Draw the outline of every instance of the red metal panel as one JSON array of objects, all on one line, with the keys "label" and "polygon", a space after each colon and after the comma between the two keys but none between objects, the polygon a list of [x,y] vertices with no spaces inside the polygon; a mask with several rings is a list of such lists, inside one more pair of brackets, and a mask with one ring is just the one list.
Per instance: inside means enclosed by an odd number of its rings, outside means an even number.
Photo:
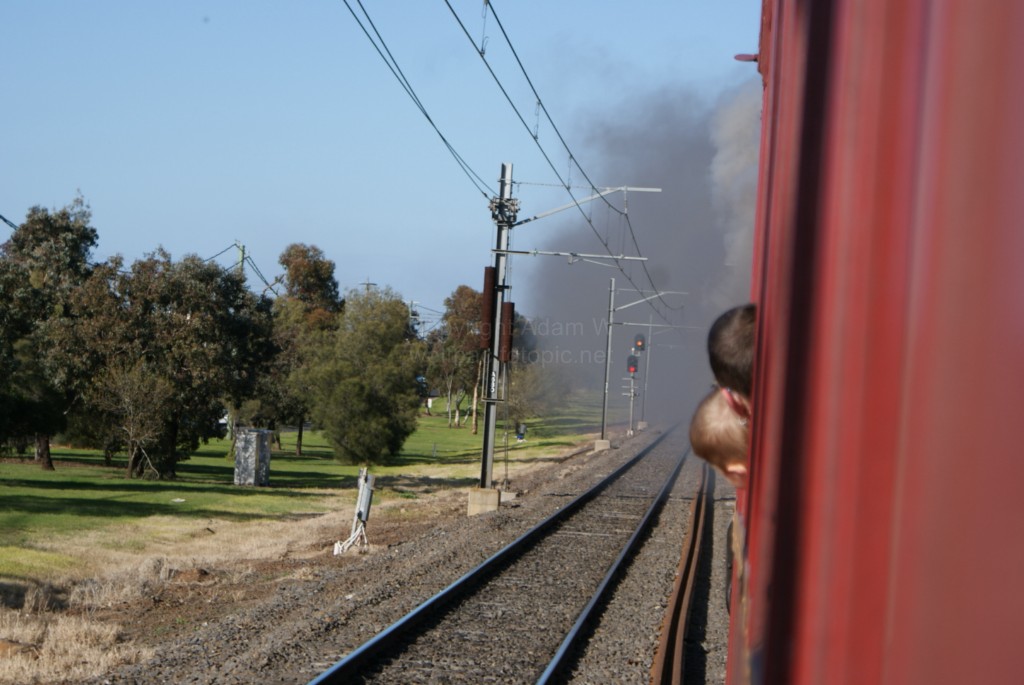
[{"label": "red metal panel", "polygon": [[[1024,96],[1016,70],[1024,45],[1024,5],[992,2],[786,2],[773,3],[761,49],[766,82],[754,295],[760,306],[748,544],[751,569],[746,603],[735,617],[730,643],[730,683],[855,683],[1015,682],[1015,620],[1024,614],[1024,601],[1014,585],[1024,570],[1024,547],[1013,524],[1024,522],[1013,499],[1024,472],[1013,432],[1024,375],[1024,270],[1015,265],[1024,255],[1024,201],[1016,197],[1016,170],[1024,156]],[[749,641],[754,668],[749,674],[745,662],[744,635]]]},{"label": "red metal panel", "polygon": [[758,660],[763,647],[768,598],[766,588],[773,551],[774,521],[773,511],[778,485],[777,465],[762,460],[763,445],[773,443],[781,429],[783,380],[785,372],[789,279],[794,247],[791,233],[787,231],[794,210],[796,165],[800,126],[802,81],[799,77],[784,80],[772,77],[780,70],[787,69],[801,75],[805,49],[804,13],[793,5],[777,0],[765,3],[763,11],[772,15],[761,24],[770,28],[770,34],[762,34],[759,63],[767,75],[762,128],[761,170],[756,237],[756,259],[752,284],[753,299],[758,303],[757,378],[754,389],[753,440],[751,458],[752,488],[744,495],[748,520],[746,541],[750,571],[746,581],[736,587],[746,596],[734,605],[730,636],[729,683],[749,682],[749,662]]},{"label": "red metal panel", "polygon": [[1024,201],[1019,174],[1024,153],[1024,92],[1020,70],[1024,53],[1024,4],[989,1],[949,3],[932,12],[922,117],[922,174],[916,198],[918,215],[912,228],[915,248],[908,325],[910,351],[904,382],[911,392],[904,413],[892,595],[886,630],[891,646],[885,674],[887,683],[1020,683],[1019,638],[1024,599],[1018,583],[1024,575],[1020,496],[1024,475],[1020,436],[1021,389],[1024,385],[1024,230]]},{"label": "red metal panel", "polygon": [[907,233],[916,163],[924,9],[920,3],[850,2],[834,4],[827,54],[812,57],[829,63],[825,112],[826,128],[821,150],[821,208],[816,218],[818,250],[808,265],[817,294],[807,328],[806,399],[796,448],[803,454],[804,490],[788,494],[799,501],[799,547],[790,572],[795,586],[791,637],[795,645],[790,663],[784,655],[773,655],[770,667],[779,683],[878,683],[885,651],[884,633],[878,629],[878,618],[886,612],[895,462],[892,457],[899,442],[899,415],[906,393],[898,381],[904,361],[909,245]]}]

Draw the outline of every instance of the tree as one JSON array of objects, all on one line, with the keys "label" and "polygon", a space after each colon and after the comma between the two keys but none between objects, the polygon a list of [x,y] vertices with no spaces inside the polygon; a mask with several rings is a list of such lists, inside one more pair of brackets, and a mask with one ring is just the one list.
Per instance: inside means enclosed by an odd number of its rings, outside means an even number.
[{"label": "tree", "polygon": [[303,425],[310,412],[309,396],[310,392],[303,369],[308,363],[310,352],[324,336],[336,328],[344,303],[340,298],[337,283],[333,275],[335,267],[333,262],[326,259],[319,248],[302,244],[291,244],[282,253],[278,261],[285,269],[284,280],[287,291],[273,303],[274,327],[273,339],[278,351],[261,384],[259,396],[261,409],[273,423],[291,421],[297,426],[296,455],[302,456]]},{"label": "tree", "polygon": [[386,289],[360,293],[353,291],[348,294],[344,311],[338,329],[325,336],[315,355],[315,359],[303,372],[314,398],[313,417],[322,426],[339,460],[351,463],[375,463],[397,454],[405,440],[415,428],[419,399],[417,378],[421,373],[424,360],[423,344],[412,336],[407,305],[395,294]]},{"label": "tree", "polygon": [[[63,316],[50,322],[46,332],[53,343],[47,353],[54,367],[69,371],[62,382],[93,409],[102,405],[112,424],[133,435],[129,442],[130,454],[139,446],[152,445],[152,464],[160,476],[174,476],[176,464],[203,441],[223,434],[219,421],[225,413],[225,402],[237,405],[253,394],[257,379],[272,355],[270,301],[256,296],[245,288],[243,276],[191,255],[175,263],[165,251],[158,250],[123,271],[119,257],[97,267],[93,275],[71,297]],[[125,410],[105,404],[99,398],[121,379],[104,376],[104,369],[118,369],[163,400],[145,411],[156,411],[161,425],[156,438],[147,424],[145,441],[137,437],[143,429],[124,430]],[[140,398],[128,397],[122,391],[121,403],[127,400],[144,407]],[[124,367],[124,360],[140,361],[141,367]],[[141,475],[136,467],[128,475]]]},{"label": "tree", "polygon": [[508,365],[508,392],[507,399],[509,418],[515,426],[527,419],[546,413],[564,399],[565,394],[566,380],[558,365],[545,363],[534,353],[537,346],[537,339],[527,319],[516,313],[514,324],[512,359]]},{"label": "tree", "polygon": [[270,301],[256,296],[245,287],[243,276],[191,255],[174,264],[161,250],[143,262],[133,265],[133,275],[147,301],[157,305],[150,313],[151,335],[144,341],[148,348],[146,357],[158,375],[167,381],[172,389],[172,411],[165,416],[165,425],[159,448],[161,474],[174,475],[174,465],[205,440],[223,435],[219,421],[225,413],[224,401],[237,405],[253,394],[259,374],[265,367],[272,354]]},{"label": "tree", "polygon": [[427,376],[432,382],[433,386],[441,389],[445,393],[448,428],[461,427],[461,405],[467,394],[467,389],[472,386],[475,380],[475,357],[458,349],[446,335],[444,330],[439,329],[432,332],[426,340],[427,350]]},{"label": "tree", "polygon": [[466,285],[460,285],[445,301],[445,310],[441,326],[428,337],[428,378],[446,393],[448,421],[448,427],[460,427],[461,402],[473,388],[473,406],[475,416],[476,393],[482,358],[479,343],[481,302],[479,292]]},{"label": "tree", "polygon": [[54,470],[50,452],[49,437],[63,430],[66,424],[64,410],[66,403],[64,395],[49,382],[42,367],[32,339],[27,336],[14,342],[14,370],[8,395],[9,408],[7,418],[11,436],[19,436],[34,443],[36,461],[45,470]]},{"label": "tree", "polygon": [[0,424],[0,431],[7,430],[9,436],[31,430],[36,443],[36,458],[44,469],[53,470],[49,447],[50,436],[62,429],[66,411],[74,398],[65,392],[61,380],[67,370],[43,362],[51,345],[44,332],[48,322],[62,316],[69,298],[90,273],[89,256],[98,239],[97,231],[89,225],[92,213],[80,196],[63,209],[50,211],[37,206],[30,209],[25,220],[0,248],[0,369],[0,405],[6,405],[8,417],[21,417]]},{"label": "tree", "polygon": [[104,369],[96,384],[95,405],[114,416],[127,448],[128,457],[126,471],[127,477],[142,476],[147,469],[159,478],[160,472],[147,453],[146,448],[152,449],[159,443],[163,426],[163,416],[171,409],[170,405],[173,395],[173,389],[167,381],[149,368],[146,360],[119,360]]},{"label": "tree", "polygon": [[335,314],[340,311],[344,303],[339,296],[338,284],[334,277],[335,263],[327,259],[317,246],[310,246],[300,243],[293,243],[286,247],[279,258],[279,263],[285,270],[286,297],[303,303],[307,314],[315,316],[322,314]]}]

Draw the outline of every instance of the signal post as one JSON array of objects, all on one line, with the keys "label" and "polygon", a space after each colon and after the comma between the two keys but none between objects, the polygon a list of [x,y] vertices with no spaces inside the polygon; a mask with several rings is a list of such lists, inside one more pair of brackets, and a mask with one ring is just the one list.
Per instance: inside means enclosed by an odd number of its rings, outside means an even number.
[{"label": "signal post", "polygon": [[484,431],[479,488],[470,492],[469,515],[497,509],[500,501],[500,493],[492,488],[492,479],[498,403],[504,401],[504,388],[501,382],[504,378],[505,363],[510,360],[514,307],[505,301],[507,264],[511,229],[515,223],[518,211],[518,200],[512,199],[512,164],[502,163],[499,195],[491,200],[490,207],[497,231],[494,266],[485,268],[481,318],[481,346],[484,350]]},{"label": "signal post", "polygon": [[[498,406],[507,399],[507,364],[511,356],[514,315],[514,305],[505,301],[507,289],[507,260],[510,254],[568,256],[570,264],[576,261],[599,263],[608,259],[616,261],[646,261],[646,257],[606,254],[608,255],[533,250],[527,251],[514,251],[510,249],[510,234],[512,228],[580,205],[616,192],[636,191],[643,192],[660,192],[659,188],[633,188],[629,187],[605,188],[588,197],[554,209],[517,221],[519,202],[511,197],[512,187],[512,164],[502,163],[499,193],[490,203],[492,218],[496,225],[496,246],[492,251],[495,256],[494,266],[485,268],[481,318],[481,347],[484,351],[484,429],[480,479],[477,488],[469,492],[469,515],[497,509],[500,502],[500,493],[492,487],[492,479]],[[607,410],[607,372],[606,368],[605,389],[605,414]],[[602,439],[605,437],[604,415],[602,421]],[[609,447],[608,440],[599,440],[598,444],[605,443],[605,448]],[[614,278],[611,292],[614,298]]]}]

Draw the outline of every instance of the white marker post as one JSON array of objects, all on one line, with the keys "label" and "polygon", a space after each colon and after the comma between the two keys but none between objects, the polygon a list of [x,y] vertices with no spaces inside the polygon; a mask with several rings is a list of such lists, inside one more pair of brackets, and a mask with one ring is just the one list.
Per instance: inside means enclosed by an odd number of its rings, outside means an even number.
[{"label": "white marker post", "polygon": [[359,487],[356,508],[354,515],[350,537],[344,541],[336,542],[334,546],[334,555],[342,554],[355,544],[360,542],[360,552],[364,554],[368,547],[368,541],[365,530],[365,525],[368,520],[373,491],[374,476],[368,474],[367,468],[361,468],[358,479]]}]

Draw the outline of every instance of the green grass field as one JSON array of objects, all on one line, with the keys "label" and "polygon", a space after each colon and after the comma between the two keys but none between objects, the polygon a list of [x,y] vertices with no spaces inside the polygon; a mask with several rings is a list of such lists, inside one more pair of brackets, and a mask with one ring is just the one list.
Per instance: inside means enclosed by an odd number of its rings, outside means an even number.
[{"label": "green grass field", "polygon": [[[234,486],[234,464],[228,440],[211,441],[178,465],[177,478],[170,480],[126,480],[124,457],[117,458],[108,467],[99,452],[52,445],[56,471],[42,471],[31,458],[0,461],[0,576],[26,577],[42,566],[56,571],[66,560],[46,555],[35,543],[46,538],[69,536],[135,522],[151,517],[200,520],[212,519],[229,521],[278,520],[336,509],[338,494],[355,486],[360,466],[338,463],[319,431],[305,432],[302,457],[294,456],[296,432],[282,432],[282,451],[272,451],[269,487]],[[479,479],[482,435],[473,435],[469,427],[449,430],[443,410],[423,417],[398,456],[388,464],[369,467],[375,478],[375,503],[396,497],[409,498],[439,489],[473,487]],[[568,450],[599,429],[600,405],[592,401],[579,403],[579,408],[528,423],[527,441],[518,444],[514,435],[509,436],[507,453],[501,424],[496,439],[494,477],[499,482],[505,465],[551,458]]]}]

